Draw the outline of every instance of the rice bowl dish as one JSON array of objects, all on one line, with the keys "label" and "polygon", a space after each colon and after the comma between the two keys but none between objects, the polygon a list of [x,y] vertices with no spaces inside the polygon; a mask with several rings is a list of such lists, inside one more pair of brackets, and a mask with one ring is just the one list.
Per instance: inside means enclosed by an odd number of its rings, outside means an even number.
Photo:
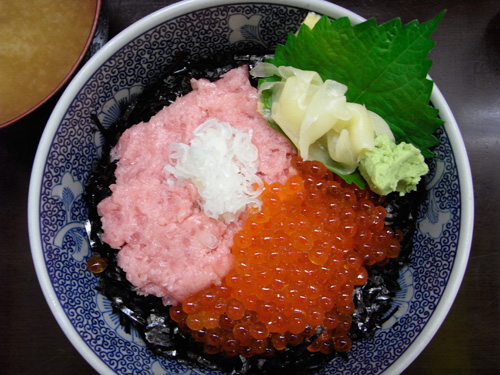
[{"label": "rice bowl dish", "polygon": [[[105,127],[117,118],[117,110],[123,101],[129,101],[163,71],[163,67],[173,61],[173,55],[165,56],[165,44],[169,39],[164,36],[174,24],[185,22],[184,10],[197,3],[186,2],[156,13],[126,31],[114,40],[86,66],[68,89],[52,116],[37,156],[30,193],[30,234],[37,271],[49,301],[55,301],[54,313],[74,344],[91,364],[102,373],[123,372],[129,360],[121,359],[117,369],[105,358],[116,350],[106,344],[112,342],[126,358],[134,353],[147,352],[141,339],[133,332],[126,332],[118,323],[108,300],[95,291],[96,279],[86,272],[85,261],[90,254],[90,246],[86,239],[86,210],[80,198],[93,161],[101,156],[103,139],[94,129],[91,116],[94,111]],[[445,127],[437,132],[440,142],[426,180],[429,202],[421,207],[418,221],[419,229],[415,236],[414,261],[400,276],[401,291],[396,295],[393,307],[396,311],[373,338],[354,343],[347,361],[337,360],[324,370],[335,369],[352,374],[362,368],[374,373],[386,370],[399,372],[415,357],[429,339],[428,334],[422,335],[421,330],[434,333],[444,317],[433,314],[434,310],[446,312],[454,297],[464,270],[470,243],[470,233],[462,228],[471,228],[471,205],[468,166],[458,130],[444,100],[435,88],[431,99],[445,122]],[[287,23],[282,35],[266,34],[266,18],[258,16],[242,16],[240,5],[221,3],[197,10],[195,19],[204,19],[203,14],[213,14],[214,8],[228,16],[230,28],[224,35],[229,36],[225,42],[216,41],[213,45],[193,48],[193,57],[208,54],[204,48],[225,49],[218,44],[225,43],[227,48],[240,44],[248,50],[248,44],[260,46],[263,42],[273,45],[281,42],[289,32],[294,32],[309,9],[287,7]],[[151,373],[170,371],[185,365],[144,354],[139,361],[135,361],[133,373],[143,366],[153,369]],[[67,144],[61,150],[72,149],[64,158],[49,150],[70,140],[70,126],[85,129],[80,133],[83,149],[77,150]],[[139,61],[140,65],[146,64],[149,68],[137,70],[136,77],[120,76],[126,82],[114,83],[115,72],[124,61]],[[355,23],[359,18],[342,9],[320,2],[312,10],[337,18],[342,15],[350,15]],[[139,52],[140,59],[133,58],[136,48],[130,40],[137,31],[141,36],[135,42],[142,44],[144,38],[153,40],[146,56]],[[250,24],[257,24],[261,31],[258,40],[247,40],[241,30]],[[251,5],[253,12],[281,17],[267,8],[287,6],[274,4]],[[86,338],[95,335],[106,338],[99,346],[104,345],[105,351],[89,344]],[[397,345],[395,341],[404,341],[410,350],[400,357],[399,350],[392,351],[391,346]],[[186,45],[174,40],[169,49],[182,48]],[[60,274],[78,275],[74,282],[66,283],[71,277]],[[55,216],[42,213],[57,207]],[[427,287],[439,280],[432,293]],[[80,303],[90,304],[83,313]],[[464,177],[456,181],[453,177],[462,173]],[[430,247],[435,250],[431,254],[425,250]],[[76,281],[78,288],[68,287]],[[446,238],[454,238],[453,245]],[[464,219],[463,210],[469,213]],[[156,48],[160,39],[161,48]]]}]

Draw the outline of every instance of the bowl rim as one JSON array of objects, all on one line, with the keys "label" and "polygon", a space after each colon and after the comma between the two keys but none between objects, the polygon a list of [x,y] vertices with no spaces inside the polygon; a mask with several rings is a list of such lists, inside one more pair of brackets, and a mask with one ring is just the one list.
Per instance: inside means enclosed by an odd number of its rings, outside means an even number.
[{"label": "bowl rim", "polygon": [[27,116],[39,108],[54,96],[69,82],[71,78],[78,69],[78,68],[83,61],[91,44],[98,26],[100,16],[102,7],[102,0],[95,0],[95,9],[92,24],[89,33],[82,50],[71,68],[68,72],[55,88],[54,88],[42,99],[37,103],[25,111],[10,119],[0,124],[0,128],[6,127],[13,124],[23,118]]},{"label": "bowl rim", "polygon": [[[465,145],[457,122],[446,100],[437,85],[434,83],[430,101],[439,109],[439,114],[444,122],[444,127],[453,150],[457,168],[461,197],[460,231],[454,264],[444,292],[439,302],[428,321],[417,337],[408,348],[406,352],[397,359],[384,374],[399,374],[407,368],[420,354],[432,339],[444,321],[452,306],[460,288],[466,270],[471,248],[474,223],[474,199],[471,169]],[[407,351],[411,348],[411,354]]]},{"label": "bowl rim", "polygon": [[[28,198],[28,220],[29,238],[34,266],[43,294],[57,322],[70,342],[90,365],[101,374],[115,374],[112,370],[91,350],[75,329],[64,312],[51,283],[45,264],[40,237],[39,216],[40,191],[45,162],[57,129],[69,106],[80,89],[102,64],[111,56],[137,36],[165,21],[195,10],[216,6],[250,2],[242,0],[183,0],[160,9],[133,23],[106,43],[79,71],[71,81],[61,96],[48,121],[39,143],[32,168]],[[461,194],[460,234],[452,271],[446,287],[435,310],[426,325],[404,353],[385,370],[383,374],[398,374],[408,367],[429,343],[445,319],[456,297],[466,270],[472,242],[474,218],[474,202],[472,176],[464,141],[457,123],[446,100],[434,82],[431,100],[438,108],[455,155]],[[292,5],[334,17],[348,16],[354,24],[362,22],[366,19],[341,6],[321,0],[298,0]],[[269,0],[264,2],[274,4],[291,5],[288,0]],[[249,1],[258,3],[263,1]]]}]

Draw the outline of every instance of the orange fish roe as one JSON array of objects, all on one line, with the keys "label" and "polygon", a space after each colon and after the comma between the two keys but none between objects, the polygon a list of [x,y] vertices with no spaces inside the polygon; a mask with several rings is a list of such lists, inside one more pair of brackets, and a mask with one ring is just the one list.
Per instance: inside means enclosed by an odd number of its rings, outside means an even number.
[{"label": "orange fish roe", "polygon": [[271,356],[277,351],[306,342],[308,351],[328,354],[333,351],[344,352],[350,350],[351,342],[349,335],[354,309],[353,292],[355,286],[364,284],[367,279],[366,265],[383,264],[399,254],[401,236],[384,225],[386,214],[379,197],[368,191],[346,183],[329,171],[319,162],[305,162],[297,156],[292,163],[300,173],[289,177],[285,184],[274,183],[267,185],[261,197],[263,203],[260,211],[251,212],[241,231],[235,235],[233,248],[234,266],[219,286],[212,286],[185,299],[181,305],[171,307],[170,316],[197,341],[203,343],[205,351],[210,354],[221,353],[229,357],[240,355],[251,357],[255,355]]}]

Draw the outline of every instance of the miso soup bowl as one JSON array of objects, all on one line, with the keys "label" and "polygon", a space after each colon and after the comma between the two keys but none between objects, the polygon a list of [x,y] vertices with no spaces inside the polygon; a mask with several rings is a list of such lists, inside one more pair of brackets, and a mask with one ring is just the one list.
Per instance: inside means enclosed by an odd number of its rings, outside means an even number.
[{"label": "miso soup bowl", "polygon": [[[0,87],[0,128],[13,124],[33,113],[62,90],[86,59],[102,46],[107,39],[107,24],[106,13],[102,11],[102,0],[87,0],[75,7],[76,2],[55,2],[47,9],[48,4],[39,1],[21,5],[22,2],[11,2],[1,9],[8,14],[7,28],[0,28],[0,36],[6,29],[7,40],[1,37],[2,55],[0,62],[0,75],[3,87]],[[39,22],[33,22],[33,17],[37,17]],[[26,12],[28,5],[31,10]]]},{"label": "miso soup bowl", "polygon": [[[126,333],[112,312],[110,302],[95,290],[97,279],[86,268],[86,259],[91,255],[85,227],[87,213],[82,198],[82,193],[93,162],[100,157],[103,141],[91,118],[94,112],[105,127],[117,118],[121,103],[127,102],[158,76],[166,65],[171,65],[177,52],[188,51],[191,60],[229,50],[250,51],[264,47],[271,48],[285,41],[287,34],[295,31],[309,11],[327,15],[333,19],[346,16],[356,23],[363,21],[361,17],[341,7],[319,0],[290,1],[286,0],[256,1],[222,0],[200,1],[195,0],[176,3],[156,12],[135,23],[111,40],[88,61],[70,83],[57,104],[46,126],[35,158],[29,193],[29,228],[33,259],[41,287],[56,320],[71,342],[85,359],[101,374],[214,374],[218,372],[190,368],[174,361],[153,356],[136,333]],[[347,362],[337,358],[322,370],[320,374],[397,374],[404,370],[423,350],[443,322],[454,300],[462,280],[470,251],[473,221],[473,195],[470,169],[464,144],[456,122],[438,87],[434,86],[431,100],[446,124],[437,132],[439,143],[425,180],[428,198],[420,209],[412,262],[400,275],[401,290],[397,293],[393,305],[393,315],[373,337],[353,344]]]}]

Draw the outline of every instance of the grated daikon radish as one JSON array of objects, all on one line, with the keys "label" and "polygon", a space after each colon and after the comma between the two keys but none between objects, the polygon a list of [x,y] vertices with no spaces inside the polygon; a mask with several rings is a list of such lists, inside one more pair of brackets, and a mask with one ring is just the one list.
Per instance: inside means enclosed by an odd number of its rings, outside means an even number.
[{"label": "grated daikon radish", "polygon": [[[206,215],[215,219],[221,219],[227,223],[235,221],[248,205],[253,207],[260,208],[261,203],[258,197],[263,189],[263,182],[257,175],[257,165],[258,149],[251,143],[252,132],[235,129],[228,123],[211,118],[195,129],[192,144],[175,143],[170,146],[171,153],[170,157],[171,165],[167,165],[165,169],[168,178],[170,174],[179,180],[188,179],[197,187],[200,196],[198,202]],[[176,183],[170,177],[168,183]]]}]

